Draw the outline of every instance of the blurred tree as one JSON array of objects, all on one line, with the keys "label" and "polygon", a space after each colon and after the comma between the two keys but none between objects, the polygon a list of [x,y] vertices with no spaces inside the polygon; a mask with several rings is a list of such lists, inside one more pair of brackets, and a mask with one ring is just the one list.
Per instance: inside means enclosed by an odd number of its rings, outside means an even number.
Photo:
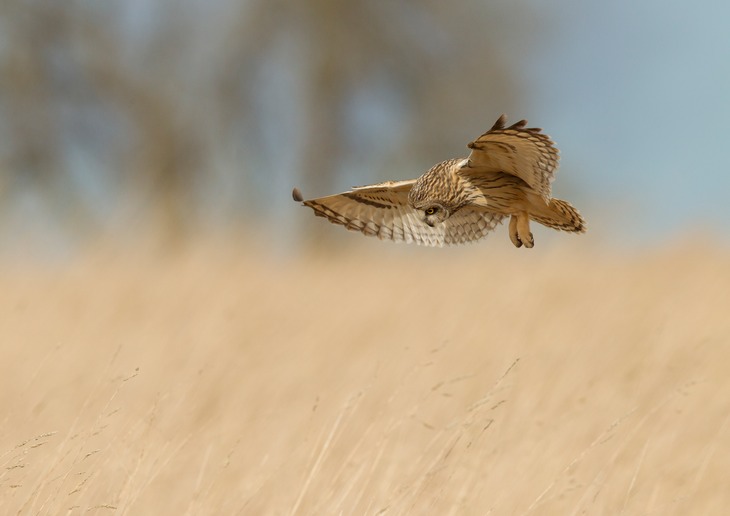
[{"label": "blurred tree", "polygon": [[[91,228],[118,214],[121,206],[133,206],[126,214],[139,225],[155,221],[171,241],[183,240],[190,229],[210,212],[230,218],[270,205],[274,195],[286,199],[294,182],[320,194],[336,187],[339,177],[355,165],[373,170],[366,179],[416,176],[422,168],[452,155],[503,111],[510,110],[520,97],[519,78],[513,63],[519,62],[524,35],[532,32],[529,13],[517,12],[512,2],[490,6],[478,1],[449,4],[435,1],[339,0],[277,0],[161,2],[130,1],[105,3],[5,0],[0,6],[0,113],[2,191],[7,201],[22,188],[43,199],[51,217],[75,228]],[[502,44],[510,35],[503,22],[507,17],[524,23],[520,47]],[[396,174],[385,169],[407,165],[411,172]]]},{"label": "blurred tree", "polygon": [[68,38],[69,20],[66,11],[58,4],[36,5],[10,1],[0,4],[1,31],[5,40],[0,61],[0,93],[2,116],[0,154],[2,206],[8,209],[14,196],[24,189],[47,192],[47,201],[53,205],[51,212],[68,224],[84,227],[91,219],[85,215],[81,189],[69,182],[73,180],[65,166],[62,133],[64,128],[60,115],[59,102],[63,100],[62,86],[53,74],[52,63],[54,47],[64,45]]},{"label": "blurred tree", "polygon": [[[300,82],[305,119],[299,126],[304,143],[300,162],[302,181],[319,192],[330,188],[344,158],[353,154],[362,142],[347,136],[353,134],[354,117],[348,117],[348,108],[368,86],[382,94],[379,100],[385,104],[393,98],[398,105],[400,134],[397,148],[429,164],[454,152],[454,143],[462,148],[475,131],[485,130],[493,117],[514,106],[522,94],[515,64],[515,48],[506,48],[500,41],[507,33],[503,21],[510,14],[530,26],[529,13],[520,13],[513,5],[490,7],[479,1],[447,5],[442,2],[367,0],[345,2],[337,0],[304,0],[299,2],[252,0],[240,5],[240,11],[232,18],[239,22],[231,31],[236,37],[229,41],[227,58],[222,66],[225,91],[238,91],[255,104],[258,91],[251,72],[281,39],[293,38],[306,62]],[[230,106],[247,105],[232,101]],[[529,30],[519,36],[524,40]]]}]

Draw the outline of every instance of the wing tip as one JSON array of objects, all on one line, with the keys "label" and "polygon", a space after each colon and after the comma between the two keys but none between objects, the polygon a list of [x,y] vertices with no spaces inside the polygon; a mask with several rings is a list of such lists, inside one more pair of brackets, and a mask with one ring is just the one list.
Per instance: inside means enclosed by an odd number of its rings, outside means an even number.
[{"label": "wing tip", "polygon": [[294,201],[299,202],[303,202],[304,200],[303,196],[300,190],[296,187],[294,187],[292,191],[292,197]]},{"label": "wing tip", "polygon": [[504,129],[506,125],[507,119],[507,115],[505,114],[501,114],[494,124],[492,128],[489,130],[495,130]]},{"label": "wing tip", "polygon": [[[510,126],[507,126],[507,114],[501,114],[490,129],[485,133],[482,137],[494,131],[501,131],[506,129],[519,130],[524,130],[527,124],[527,120],[523,119],[518,121]],[[478,141],[473,141],[467,144],[467,148],[472,149],[477,149],[481,148],[477,145]]]},{"label": "wing tip", "polygon": [[526,119],[522,119],[516,122],[509,126],[507,126],[507,118],[506,114],[502,114],[497,120],[489,131],[498,130],[508,129],[519,130],[523,130],[528,132],[539,133],[542,131],[542,128],[535,127],[533,128],[527,128],[528,121]]},{"label": "wing tip", "polygon": [[517,130],[524,129],[527,125],[528,121],[526,119],[522,119],[513,124],[508,128]]}]

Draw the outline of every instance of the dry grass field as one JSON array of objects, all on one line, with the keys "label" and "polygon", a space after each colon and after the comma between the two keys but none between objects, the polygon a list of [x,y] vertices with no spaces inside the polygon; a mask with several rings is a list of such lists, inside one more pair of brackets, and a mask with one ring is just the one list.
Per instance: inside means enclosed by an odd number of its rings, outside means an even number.
[{"label": "dry grass field", "polygon": [[658,515],[727,514],[730,499],[730,250],[711,246],[712,240],[667,244],[652,251],[607,252],[570,236],[529,251],[512,249],[502,234],[485,243],[453,250],[431,250],[358,240],[356,249],[293,254],[204,242],[174,256],[112,251],[93,252],[65,266],[6,263],[0,270],[0,514],[255,514],[405,514]]}]

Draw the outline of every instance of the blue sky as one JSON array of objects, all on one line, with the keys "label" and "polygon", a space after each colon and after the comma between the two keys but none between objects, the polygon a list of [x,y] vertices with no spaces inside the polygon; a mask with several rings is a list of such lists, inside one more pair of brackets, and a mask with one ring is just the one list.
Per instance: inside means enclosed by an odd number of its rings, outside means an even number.
[{"label": "blue sky", "polygon": [[[638,234],[664,235],[678,231],[688,232],[705,223],[704,231],[721,231],[727,236],[730,217],[730,171],[725,159],[730,120],[730,2],[665,2],[656,0],[600,2],[558,1],[547,4],[532,0],[534,10],[549,17],[550,32],[542,36],[522,70],[531,85],[529,116],[547,128],[562,150],[562,174],[569,177],[571,187],[606,215],[615,201],[628,209],[629,218],[624,219]],[[559,176],[555,191],[561,192]]]}]

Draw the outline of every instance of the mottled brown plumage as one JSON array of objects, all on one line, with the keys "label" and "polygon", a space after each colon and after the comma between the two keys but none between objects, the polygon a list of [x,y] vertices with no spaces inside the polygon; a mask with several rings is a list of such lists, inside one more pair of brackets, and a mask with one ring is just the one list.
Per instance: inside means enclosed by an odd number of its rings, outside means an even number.
[{"label": "mottled brown plumage", "polygon": [[[530,219],[555,229],[572,232],[585,232],[585,223],[578,211],[565,201],[551,198],[551,186],[559,159],[558,152],[550,138],[538,128],[527,128],[525,119],[506,127],[506,118],[503,114],[491,129],[469,144],[471,152],[467,158],[450,159],[436,165],[416,180],[392,181],[361,187],[340,194],[304,201],[319,216],[369,236],[433,246],[441,246],[475,241],[484,237],[506,217],[510,216],[509,235],[515,246],[533,248],[534,242],[529,226]],[[292,198],[297,201],[304,199],[295,187]]]}]

